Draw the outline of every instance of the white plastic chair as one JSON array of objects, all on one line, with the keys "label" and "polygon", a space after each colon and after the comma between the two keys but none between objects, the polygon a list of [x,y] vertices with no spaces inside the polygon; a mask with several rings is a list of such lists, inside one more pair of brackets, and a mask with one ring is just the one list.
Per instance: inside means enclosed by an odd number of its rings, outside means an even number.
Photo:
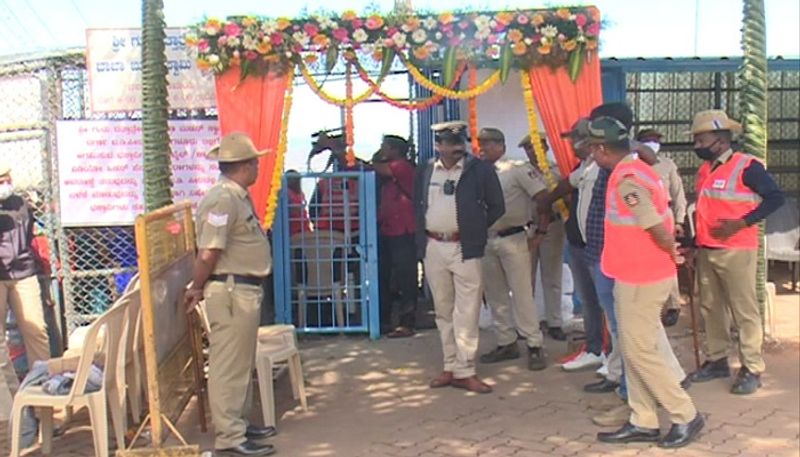
[{"label": "white plastic chair", "polygon": [[[12,411],[11,457],[18,457],[20,453],[21,425],[23,408],[27,406],[34,407],[39,411],[43,454],[52,454],[53,412],[55,408],[72,408],[88,407],[90,417],[96,457],[109,457],[107,407],[107,388],[111,383],[119,381],[125,366],[125,351],[120,351],[120,342],[127,338],[127,330],[126,319],[127,305],[123,303],[113,307],[100,316],[89,326],[78,363],[74,381],[67,395],[51,395],[44,392],[41,386],[32,386],[18,391],[14,399]],[[102,386],[98,391],[86,393],[85,390],[92,365],[98,352],[97,347],[98,334],[101,328],[105,328],[105,338],[100,352],[104,355],[104,369]],[[120,434],[120,427],[115,424],[115,431],[118,449],[124,449],[124,430]]]},{"label": "white plastic chair", "polygon": [[334,271],[338,268],[341,272],[340,278],[344,278],[346,258],[335,259],[335,251],[345,245],[345,238],[343,233],[334,231],[317,231],[315,232],[302,232],[292,236],[291,245],[297,247],[302,253],[302,262],[305,277],[296,278],[300,287],[298,291],[298,321],[301,328],[306,326],[308,306],[307,297],[330,297],[335,309],[336,323],[340,326],[345,326],[343,299],[343,287],[340,281],[335,281]]},{"label": "white plastic chair", "polygon": [[287,364],[294,399],[299,401],[304,412],[308,410],[301,360],[298,349],[293,326],[287,325],[277,325],[260,327],[255,361],[261,400],[263,421],[265,426],[276,426],[273,378],[273,367],[283,362]]}]

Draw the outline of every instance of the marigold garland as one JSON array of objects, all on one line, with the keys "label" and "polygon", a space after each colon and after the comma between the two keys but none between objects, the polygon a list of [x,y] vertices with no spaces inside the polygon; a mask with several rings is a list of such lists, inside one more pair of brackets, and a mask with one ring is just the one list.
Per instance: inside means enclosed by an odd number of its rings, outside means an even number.
[{"label": "marigold garland", "polygon": [[[428,98],[415,100],[406,102],[395,99],[389,96],[380,89],[378,83],[372,81],[365,69],[360,64],[357,60],[351,60],[360,78],[373,89],[375,94],[379,96],[384,101],[394,107],[410,111],[418,111],[427,109],[440,103],[444,97],[441,95],[434,95]],[[455,84],[463,72],[467,65],[462,63],[457,72],[453,83]]]},{"label": "marigold garland", "polygon": [[283,171],[285,154],[288,146],[288,133],[289,119],[293,98],[293,77],[294,74],[293,69],[286,74],[287,82],[287,88],[285,94],[279,139],[276,152],[276,156],[272,174],[270,192],[267,201],[267,205],[263,221],[263,226],[268,229],[272,226],[278,204],[278,195],[281,188]]},{"label": "marigold garland", "polygon": [[[469,114],[468,116],[470,135],[473,154],[478,155],[480,154],[480,148],[478,138],[478,117],[477,98],[473,97],[468,99],[468,110]],[[477,69],[470,64],[468,72],[468,79],[469,89],[471,90],[475,88],[477,84]]]},{"label": "marigold garland", "polygon": [[500,81],[500,70],[495,71],[492,75],[479,85],[473,89],[469,89],[465,91],[460,91],[446,88],[435,83],[422,74],[414,65],[402,56],[402,54],[397,54],[411,75],[417,83],[436,94],[441,95],[450,99],[467,99],[476,97],[485,93]]},{"label": "marigold garland", "polygon": [[[520,79],[525,102],[531,140],[531,144],[535,152],[539,166],[544,175],[548,188],[553,189],[556,185],[555,178],[550,167],[549,161],[547,159],[546,152],[542,146],[541,137],[539,133],[536,105],[531,86],[529,72],[525,71],[520,71]],[[565,221],[569,213],[562,199],[559,199],[556,203],[556,208]]]},{"label": "marigold garland", "polygon": [[346,159],[348,167],[354,167],[356,162],[353,145],[354,145],[354,121],[353,109],[354,105],[353,98],[352,64],[348,62],[346,68],[346,78],[345,82],[346,92],[345,115],[345,127],[346,151]]},{"label": "marigold garland", "polygon": [[[327,103],[335,105],[339,107],[345,107],[347,102],[347,97],[343,98],[338,98],[324,91],[321,85],[319,85],[305,64],[303,63],[299,64],[301,75],[314,93]],[[368,99],[375,93],[375,89],[371,85],[365,92],[352,99],[352,104],[358,104]],[[383,77],[380,77],[378,84],[382,81]]]}]

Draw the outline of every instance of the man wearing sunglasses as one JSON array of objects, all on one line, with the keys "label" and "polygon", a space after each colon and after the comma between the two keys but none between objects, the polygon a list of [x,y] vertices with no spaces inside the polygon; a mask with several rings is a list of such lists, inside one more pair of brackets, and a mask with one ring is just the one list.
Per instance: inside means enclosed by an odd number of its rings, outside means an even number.
[{"label": "man wearing sunglasses", "polygon": [[450,386],[478,393],[490,393],[493,389],[476,376],[475,361],[479,338],[478,321],[483,289],[481,261],[487,241],[487,231],[505,212],[504,199],[501,186],[493,166],[467,153],[468,136],[466,123],[457,121],[432,125],[438,157],[419,166],[415,183],[415,203],[417,256],[424,261],[425,275],[433,295],[436,321],[443,347],[444,371],[429,383],[432,389]]}]

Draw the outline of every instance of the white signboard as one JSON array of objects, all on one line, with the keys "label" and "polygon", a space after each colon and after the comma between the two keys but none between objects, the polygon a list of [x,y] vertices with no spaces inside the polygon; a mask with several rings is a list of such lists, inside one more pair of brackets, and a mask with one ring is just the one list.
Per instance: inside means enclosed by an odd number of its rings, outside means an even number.
[{"label": "white signboard", "polygon": [[[141,109],[142,73],[141,61],[142,41],[141,29],[88,29],[87,34],[87,65],[89,80],[91,107],[92,112],[132,111]],[[184,29],[176,28],[167,28],[165,42],[168,73],[170,107],[175,109],[207,108],[216,106],[213,76],[198,69],[193,58],[189,53],[183,37]]]},{"label": "white signboard", "polygon": [[[133,225],[136,216],[144,212],[143,191],[143,154],[141,121],[115,121],[99,120],[95,121],[62,121],[57,123],[58,164],[61,223],[66,226]],[[189,199],[196,205],[205,193],[216,181],[219,173],[216,161],[206,159],[206,153],[219,142],[219,128],[216,121],[169,121],[172,151],[173,199],[176,203]]]}]

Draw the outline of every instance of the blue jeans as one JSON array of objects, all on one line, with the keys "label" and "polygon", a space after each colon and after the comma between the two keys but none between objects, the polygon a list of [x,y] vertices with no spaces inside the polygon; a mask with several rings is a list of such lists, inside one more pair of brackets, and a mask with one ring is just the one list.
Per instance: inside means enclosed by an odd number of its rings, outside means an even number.
[{"label": "blue jeans", "polygon": [[602,316],[603,312],[596,293],[589,262],[586,262],[583,247],[567,243],[568,261],[573,278],[574,290],[573,296],[577,296],[582,306],[583,319],[586,336],[586,351],[591,353],[598,354],[602,353],[602,329],[603,323]]},{"label": "blue jeans", "polygon": [[[614,342],[618,347],[618,328],[615,310],[614,289],[614,280],[603,273],[600,266],[600,261],[591,263],[590,269],[594,285],[600,305],[605,313],[611,335]],[[619,380],[620,387],[618,393],[623,399],[627,399],[627,388],[624,373],[624,365]],[[620,350],[617,346],[614,350]]]}]

